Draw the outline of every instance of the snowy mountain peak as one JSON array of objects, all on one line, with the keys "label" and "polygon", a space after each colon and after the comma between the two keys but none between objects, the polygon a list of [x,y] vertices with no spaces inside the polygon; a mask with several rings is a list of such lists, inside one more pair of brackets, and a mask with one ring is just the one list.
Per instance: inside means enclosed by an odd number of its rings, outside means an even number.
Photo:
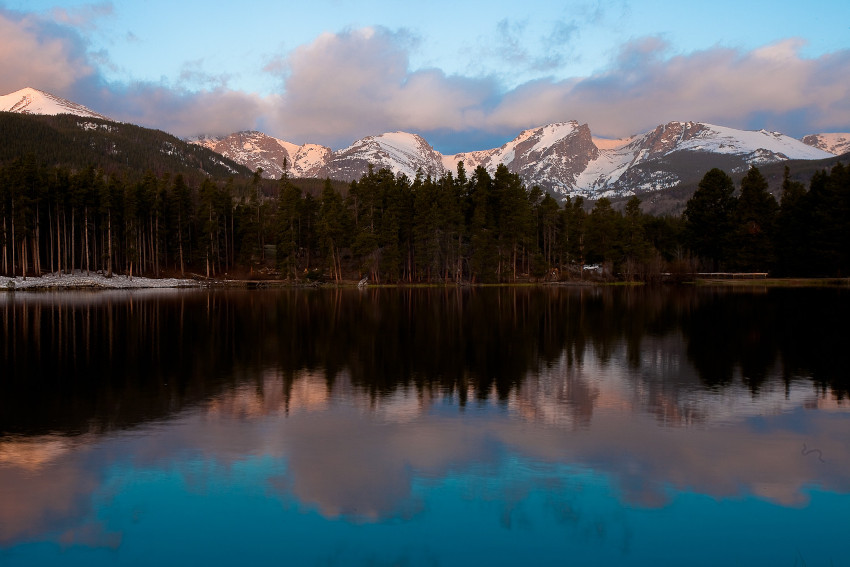
[{"label": "snowy mountain peak", "polygon": [[426,140],[417,134],[397,131],[363,138],[346,148],[334,153],[328,172],[332,177],[355,179],[367,171],[370,164],[376,169],[388,168],[395,174],[403,174],[414,180],[418,172],[425,175],[440,176],[445,170],[442,155],[434,150]]},{"label": "snowy mountain peak", "polygon": [[79,116],[108,120],[112,119],[93,111],[84,106],[43,91],[28,87],[7,95],[0,96],[0,111],[44,115],[71,114]]}]

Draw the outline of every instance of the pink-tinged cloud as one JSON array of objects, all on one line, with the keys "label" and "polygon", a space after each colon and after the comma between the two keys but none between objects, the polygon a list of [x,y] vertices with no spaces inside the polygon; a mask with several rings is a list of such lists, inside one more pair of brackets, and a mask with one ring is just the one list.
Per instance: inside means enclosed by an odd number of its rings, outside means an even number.
[{"label": "pink-tinged cloud", "polygon": [[802,43],[797,40],[789,40],[744,53],[732,49],[716,48],[668,58],[663,57],[666,47],[662,42],[650,39],[625,46],[619,58],[607,72],[591,77],[561,81],[539,81],[523,85],[506,95],[496,111],[488,117],[492,124],[512,124],[543,123],[568,117],[589,123],[595,134],[605,136],[622,136],[640,132],[671,120],[697,120],[735,127],[776,129],[797,136],[816,131],[850,128],[850,84],[844,79],[850,72],[850,49],[813,59],[803,58],[800,54]]},{"label": "pink-tinged cloud", "polygon": [[54,19],[0,9],[0,93],[6,94],[29,85],[68,98],[113,118],[167,131],[181,136],[226,134],[253,128],[296,143],[320,143],[339,149],[364,136],[397,130],[412,131],[454,147],[452,151],[484,149],[499,145],[523,129],[568,119],[588,123],[596,136],[618,137],[639,133],[672,120],[693,120],[746,129],[770,128],[797,137],[817,132],[850,130],[850,48],[809,59],[801,55],[802,42],[793,38],[748,52],[718,47],[677,55],[660,38],[648,37],[627,43],[606,70],[588,77],[540,78],[506,91],[495,77],[451,76],[438,69],[411,69],[409,54],[419,40],[404,31],[370,28],[327,33],[285,55],[271,59],[264,72],[280,79],[280,92],[270,96],[231,90],[226,75],[208,75],[204,60],[188,61],[176,83],[109,83],[102,72],[111,65],[107,53],[89,51],[83,30],[92,18],[108,16],[111,4],[100,4],[82,15],[54,14]]},{"label": "pink-tinged cloud", "polygon": [[118,120],[160,129],[176,135],[186,137],[198,134],[223,134],[252,129],[264,129],[263,117],[269,113],[277,97],[264,97],[254,94],[220,88],[205,90],[199,92],[181,91],[163,86],[146,83],[136,83],[129,86],[94,89],[91,95],[99,99],[97,108],[104,108],[103,113]]},{"label": "pink-tinged cloud", "polygon": [[50,23],[36,17],[0,9],[0,93],[7,94],[29,86],[56,92],[66,92],[76,84],[93,76],[97,71],[86,56],[85,44],[80,36],[65,28]]},{"label": "pink-tinged cloud", "polygon": [[108,83],[100,70],[111,64],[104,53],[87,51],[88,44],[80,30],[89,26],[92,19],[111,13],[111,4],[98,4],[73,13],[54,11],[52,20],[39,16],[0,9],[0,93],[7,94],[28,86],[47,91],[85,105],[94,110],[117,120],[131,122],[185,136],[201,133],[226,133],[265,126],[263,119],[270,114],[277,97],[267,97],[231,90],[226,87],[226,77],[204,75],[201,61],[186,62],[181,80],[189,84],[207,86],[203,91],[188,91],[180,85],[173,86],[144,83],[122,84]]},{"label": "pink-tinged cloud", "polygon": [[714,48],[683,55],[668,56],[669,47],[659,38],[646,38],[626,44],[608,70],[593,76],[561,80],[543,79],[529,82],[504,93],[494,80],[449,76],[438,70],[409,70],[405,36],[380,29],[366,29],[322,36],[311,44],[298,49],[289,57],[278,121],[284,136],[334,145],[390,130],[408,130],[426,134],[430,131],[486,132],[498,135],[548,123],[573,119],[589,123],[595,135],[620,137],[645,131],[672,120],[697,120],[746,129],[776,129],[797,137],[809,132],[850,129],[850,57],[850,49],[808,60],[801,55],[802,41],[791,39],[748,52],[725,48]]},{"label": "pink-tinged cloud", "polygon": [[96,25],[97,20],[113,15],[114,11],[114,6],[112,2],[103,2],[95,4],[89,4],[68,8],[57,7],[51,10],[52,17],[58,22],[77,28],[86,29],[93,29]]},{"label": "pink-tinged cloud", "polygon": [[284,74],[284,92],[276,116],[281,129],[294,141],[315,141],[332,145],[344,145],[362,136],[400,129],[424,131],[442,128],[461,130],[475,128],[483,119],[483,104],[496,90],[497,85],[492,81],[448,76],[436,69],[409,71],[408,48],[413,39],[403,33],[393,33],[383,29],[366,28],[337,34],[323,34],[312,43],[296,49],[282,66],[268,67]]}]

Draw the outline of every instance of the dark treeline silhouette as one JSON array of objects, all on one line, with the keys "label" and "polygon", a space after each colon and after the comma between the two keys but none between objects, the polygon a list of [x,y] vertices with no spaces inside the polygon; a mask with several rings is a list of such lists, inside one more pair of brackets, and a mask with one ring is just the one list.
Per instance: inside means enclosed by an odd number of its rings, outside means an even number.
[{"label": "dark treeline silhouette", "polygon": [[790,180],[790,171],[786,166],[780,203],[768,191],[768,184],[757,168],[752,167],[742,181],[738,197],[731,178],[718,168],[709,171],[688,203],[684,215],[685,227],[684,244],[703,261],[704,269],[772,273],[785,276],[846,276],[850,271],[850,169],[838,162],[829,172],[821,171],[812,177],[808,191],[801,183]]},{"label": "dark treeline silhouette", "polygon": [[582,197],[566,199],[563,205],[536,187],[526,188],[519,177],[501,164],[492,175],[481,166],[468,176],[462,164],[440,177],[394,175],[388,170],[370,171],[340,191],[339,183],[293,180],[286,175],[278,182],[263,181],[260,170],[250,177],[217,181],[209,177],[189,178],[180,173],[134,175],[90,167],[75,170],[41,165],[33,158],[21,158],[0,165],[0,273],[7,275],[36,275],[47,272],[96,271],[154,276],[200,274],[207,277],[266,274],[296,281],[320,279],[335,281],[368,278],[373,283],[469,282],[480,283],[596,278],[660,281],[663,274],[685,275],[700,271],[768,272],[788,276],[842,276],[850,267],[850,170],[841,164],[813,176],[809,190],[786,175],[780,204],[775,201],[758,169],[752,168],[742,181],[738,195],[731,178],[718,168],[707,172],[681,218],[644,215],[639,197],[632,197],[619,212],[606,197],[598,200],[589,211]]},{"label": "dark treeline silhouette", "polygon": [[565,367],[582,370],[592,356],[591,367],[631,368],[642,389],[669,406],[694,389],[719,389],[741,384],[756,396],[768,384],[810,380],[820,390],[840,399],[850,394],[846,289],[775,289],[760,293],[685,286],[667,289],[651,287],[564,287],[350,289],[228,290],[158,292],[142,295],[113,291],[66,295],[59,300],[52,294],[8,294],[0,307],[0,433],[86,432],[127,427],[168,416],[242,386],[261,391],[268,376],[275,376],[287,400],[295,383],[304,373],[325,378],[329,390],[342,379],[375,399],[409,387],[424,396],[448,395],[460,404],[507,400],[532,376],[556,367],[554,379],[569,380]]}]

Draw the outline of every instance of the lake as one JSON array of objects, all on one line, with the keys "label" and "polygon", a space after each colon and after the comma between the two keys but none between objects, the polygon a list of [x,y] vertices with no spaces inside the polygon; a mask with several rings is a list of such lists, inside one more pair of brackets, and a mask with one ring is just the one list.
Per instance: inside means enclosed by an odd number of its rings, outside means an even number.
[{"label": "lake", "polygon": [[593,288],[539,288],[77,291],[0,293],[0,566],[47,565],[706,565],[849,565],[846,537],[850,507],[850,291],[845,289]]}]

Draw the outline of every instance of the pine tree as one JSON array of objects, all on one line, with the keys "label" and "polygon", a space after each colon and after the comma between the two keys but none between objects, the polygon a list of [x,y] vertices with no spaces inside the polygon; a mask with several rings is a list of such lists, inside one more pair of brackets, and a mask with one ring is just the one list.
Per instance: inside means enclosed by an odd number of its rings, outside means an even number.
[{"label": "pine tree", "polygon": [[768,184],[757,168],[752,166],[741,182],[741,192],[736,204],[735,215],[736,228],[734,242],[735,266],[738,270],[766,272],[771,268],[775,260],[773,241],[778,206],[775,199],[768,191]]},{"label": "pine tree", "polygon": [[630,198],[626,205],[623,221],[623,251],[624,259],[622,271],[626,274],[627,279],[631,280],[634,276],[649,260],[652,253],[652,247],[646,237],[644,216],[640,209],[641,199],[635,195]]},{"label": "pine tree", "polygon": [[341,250],[346,246],[350,223],[349,215],[342,198],[333,188],[330,179],[326,179],[320,199],[318,223],[318,231],[319,237],[326,254],[333,278],[337,282],[341,281],[342,275]]},{"label": "pine tree", "polygon": [[283,273],[290,277],[297,278],[298,269],[297,258],[302,237],[301,232],[301,216],[302,194],[301,189],[291,183],[285,170],[280,182],[277,213],[277,262]]},{"label": "pine tree", "polygon": [[586,241],[587,261],[591,263],[598,263],[607,261],[614,262],[618,261],[620,253],[619,248],[620,239],[619,230],[619,215],[613,208],[610,200],[603,197],[597,201],[587,219],[587,236]]},{"label": "pine tree", "polygon": [[497,280],[499,258],[496,243],[496,236],[492,227],[496,226],[495,215],[493,208],[492,179],[487,171],[482,166],[478,166],[468,184],[468,197],[470,213],[470,256],[469,261],[472,281],[491,282]]},{"label": "pine tree", "polygon": [[735,209],[734,184],[731,178],[722,170],[715,168],[705,174],[693,196],[688,201],[684,212],[685,224],[685,240],[691,250],[710,265],[710,270],[717,270],[727,263],[731,247],[735,224]]}]

